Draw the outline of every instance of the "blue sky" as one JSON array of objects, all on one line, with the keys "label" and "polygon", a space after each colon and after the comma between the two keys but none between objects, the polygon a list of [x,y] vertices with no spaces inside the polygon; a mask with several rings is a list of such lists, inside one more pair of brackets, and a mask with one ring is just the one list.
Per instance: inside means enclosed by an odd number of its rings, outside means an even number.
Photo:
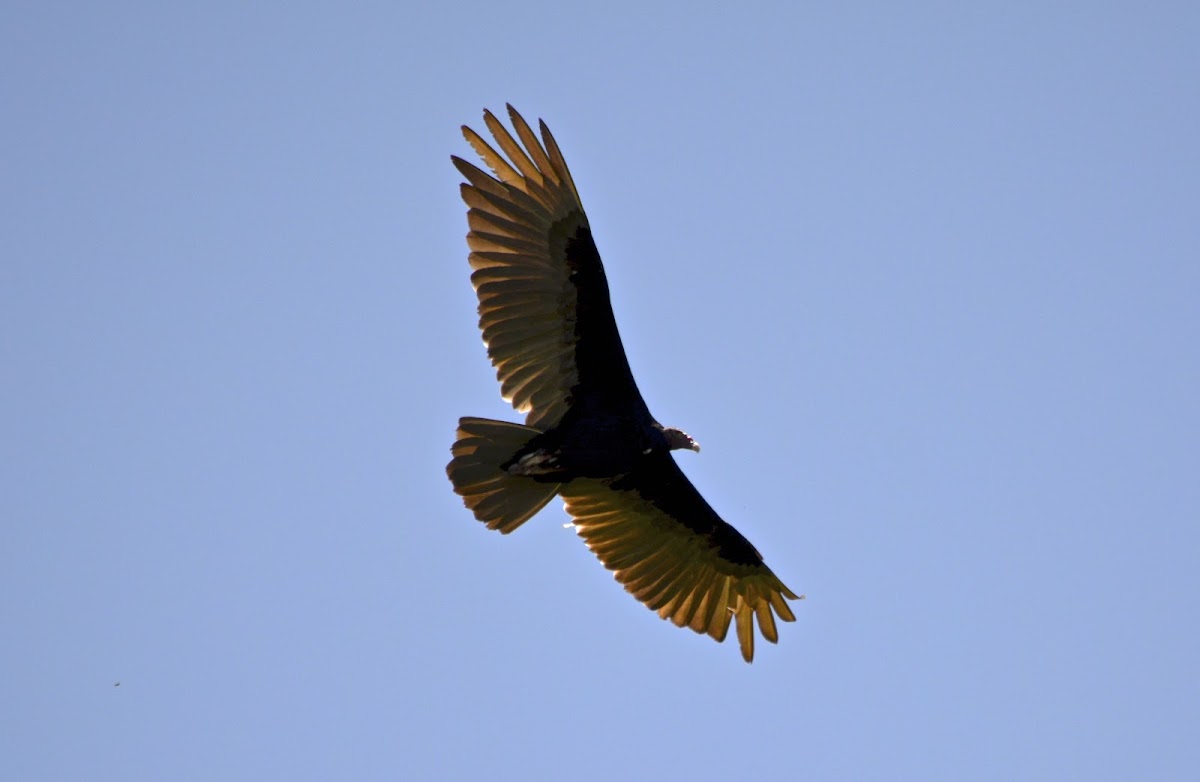
[{"label": "blue sky", "polygon": [[[1200,13],[1190,4],[689,5],[407,4],[8,4],[0,12],[0,517],[1,778],[34,780],[351,779],[1181,779],[1200,766],[1200,604],[1200,144]],[[748,667],[736,650],[663,623],[624,593],[569,529],[558,502],[509,538],[488,532],[463,509],[442,473],[458,415],[518,418],[501,400],[477,332],[453,154],[470,155],[457,128],[508,102],[550,124],[571,166],[608,269],[618,322],[643,393],[659,420],[694,434],[705,450],[677,458],[701,491],[806,602]]]}]

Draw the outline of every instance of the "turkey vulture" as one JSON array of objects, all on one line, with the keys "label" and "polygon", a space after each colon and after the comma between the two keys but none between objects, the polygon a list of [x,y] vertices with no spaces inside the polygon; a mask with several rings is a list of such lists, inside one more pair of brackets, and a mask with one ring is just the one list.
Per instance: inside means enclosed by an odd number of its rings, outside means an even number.
[{"label": "turkey vulture", "polygon": [[541,141],[511,105],[507,109],[519,143],[493,114],[485,110],[484,120],[503,155],[464,125],[463,135],[495,176],[453,155],[452,162],[465,179],[460,192],[468,208],[471,279],[479,300],[479,324],[505,400],[526,416],[525,425],[473,417],[460,419],[447,474],[464,503],[486,527],[508,534],[532,517],[556,495],[561,495],[578,534],[627,591],[663,618],[723,642],[734,619],[743,658],[750,663],[754,650],[754,619],[766,640],[777,642],[776,618],[795,621],[786,599],[798,599],[765,564],[750,542],[715,513],[676,464],[670,450],[700,448],[685,432],[661,425],[649,412],[632,375],[612,313],[605,273],[578,194],[559,147],[544,122],[540,122]]}]

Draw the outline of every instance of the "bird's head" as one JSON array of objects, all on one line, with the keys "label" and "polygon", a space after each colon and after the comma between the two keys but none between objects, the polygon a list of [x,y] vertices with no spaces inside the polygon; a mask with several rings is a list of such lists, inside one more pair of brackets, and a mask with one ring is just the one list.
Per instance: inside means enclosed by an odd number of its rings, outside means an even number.
[{"label": "bird's head", "polygon": [[700,452],[700,445],[690,436],[681,430],[670,427],[663,427],[662,431],[667,441],[669,450],[686,449],[696,452]]}]

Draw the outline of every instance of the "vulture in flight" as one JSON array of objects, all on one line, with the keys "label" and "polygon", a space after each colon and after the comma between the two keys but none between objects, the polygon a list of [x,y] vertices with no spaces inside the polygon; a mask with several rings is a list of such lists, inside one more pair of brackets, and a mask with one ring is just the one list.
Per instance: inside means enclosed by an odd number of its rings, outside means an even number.
[{"label": "vulture in flight", "polygon": [[455,490],[479,521],[508,535],[560,494],[578,535],[627,590],[662,618],[723,642],[732,621],[746,662],[753,660],[755,620],[763,638],[777,642],[776,619],[795,621],[786,600],[799,598],[767,567],[755,547],[712,509],[676,464],[671,450],[700,448],[684,431],[661,425],[649,411],[634,381],[613,315],[605,273],[580,199],[559,147],[543,121],[539,138],[511,106],[507,107],[516,138],[487,110],[483,118],[500,151],[465,125],[462,133],[493,175],[456,156],[451,159],[466,181],[460,189],[468,211],[471,280],[478,297],[479,325],[504,398],[526,417],[524,425],[469,416],[460,419],[447,472]]}]

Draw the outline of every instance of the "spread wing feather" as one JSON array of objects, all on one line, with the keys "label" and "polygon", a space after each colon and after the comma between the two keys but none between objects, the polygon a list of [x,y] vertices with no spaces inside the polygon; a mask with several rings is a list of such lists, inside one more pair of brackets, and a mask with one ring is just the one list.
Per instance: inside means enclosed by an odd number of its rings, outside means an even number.
[{"label": "spread wing feather", "polygon": [[603,271],[575,185],[556,142],[543,122],[539,124],[541,140],[516,111],[508,107],[516,139],[490,111],[483,118],[499,149],[465,126],[463,134],[495,176],[455,156],[454,164],[467,181],[460,187],[468,212],[471,278],[479,300],[479,324],[505,400],[526,415],[526,424],[546,431],[560,421],[580,389],[593,377],[600,389],[617,388],[628,404],[645,408],[633,382],[613,318]]},{"label": "spread wing feather", "polygon": [[743,657],[749,662],[753,658],[755,621],[762,636],[773,643],[778,639],[776,620],[795,621],[786,599],[798,599],[763,562],[755,548],[708,505],[668,454],[655,454],[634,471],[613,480],[574,479],[559,489],[579,535],[627,591],[663,618],[723,642],[731,623],[735,625]]}]

